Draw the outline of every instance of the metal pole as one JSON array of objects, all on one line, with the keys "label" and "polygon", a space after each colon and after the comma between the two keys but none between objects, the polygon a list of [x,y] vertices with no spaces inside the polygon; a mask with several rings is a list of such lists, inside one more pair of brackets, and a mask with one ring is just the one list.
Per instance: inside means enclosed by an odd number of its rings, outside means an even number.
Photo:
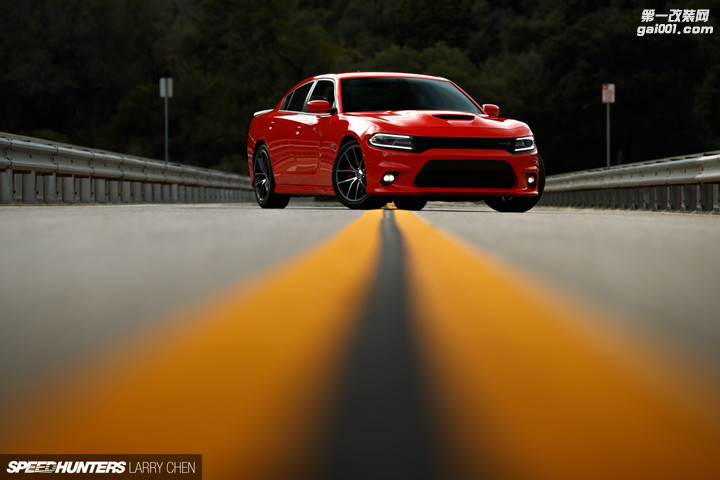
[{"label": "metal pole", "polygon": [[168,103],[168,79],[164,78],[163,80],[165,84],[165,90],[166,94],[164,98],[164,104],[165,126],[165,163],[167,167],[169,159],[169,131],[168,108],[169,110]]},{"label": "metal pole", "polygon": [[606,166],[610,168],[610,103],[606,103],[606,142]]}]

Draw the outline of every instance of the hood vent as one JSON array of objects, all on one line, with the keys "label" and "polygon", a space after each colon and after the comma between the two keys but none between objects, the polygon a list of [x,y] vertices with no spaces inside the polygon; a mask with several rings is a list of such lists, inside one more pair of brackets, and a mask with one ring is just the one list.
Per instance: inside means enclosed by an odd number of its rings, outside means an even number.
[{"label": "hood vent", "polygon": [[475,119],[476,118],[472,115],[454,114],[440,114],[436,115],[432,115],[435,117],[444,120],[451,120],[470,121]]}]

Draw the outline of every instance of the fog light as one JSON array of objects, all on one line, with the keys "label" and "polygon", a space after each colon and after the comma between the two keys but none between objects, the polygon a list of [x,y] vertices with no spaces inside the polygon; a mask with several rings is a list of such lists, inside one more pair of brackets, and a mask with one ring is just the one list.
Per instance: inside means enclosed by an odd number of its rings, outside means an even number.
[{"label": "fog light", "polygon": [[381,183],[384,185],[389,185],[393,183],[395,181],[397,173],[393,172],[387,172],[383,177]]},{"label": "fog light", "polygon": [[536,176],[533,174],[527,174],[527,182],[528,186],[532,187],[533,186],[536,184]]}]

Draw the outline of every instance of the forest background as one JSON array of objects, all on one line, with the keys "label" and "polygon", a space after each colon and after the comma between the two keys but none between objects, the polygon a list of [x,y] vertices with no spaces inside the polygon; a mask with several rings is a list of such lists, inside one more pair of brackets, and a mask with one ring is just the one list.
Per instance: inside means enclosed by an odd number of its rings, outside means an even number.
[{"label": "forest background", "polygon": [[605,105],[601,103],[601,84],[616,83],[617,99],[612,108],[612,164],[720,149],[720,32],[704,35],[636,35],[644,8],[666,15],[672,9],[710,9],[708,22],[688,24],[717,27],[719,1],[675,2],[633,0],[506,0],[37,0],[0,0],[4,28],[0,40],[0,131],[160,159],[164,156],[164,113],[157,82],[161,76],[174,78],[174,95],[170,102],[170,161],[246,173],[246,133],[254,111],[274,107],[284,93],[300,81],[314,74],[362,70],[384,70],[442,75],[456,82],[480,103],[500,104],[501,115],[524,120],[533,130],[550,174],[605,166]]}]

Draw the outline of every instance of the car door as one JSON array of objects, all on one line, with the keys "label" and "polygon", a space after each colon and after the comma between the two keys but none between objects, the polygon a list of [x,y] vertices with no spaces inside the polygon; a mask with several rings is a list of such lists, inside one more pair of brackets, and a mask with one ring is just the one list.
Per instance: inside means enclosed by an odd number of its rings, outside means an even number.
[{"label": "car door", "polygon": [[298,121],[304,114],[302,112],[304,108],[309,94],[314,82],[309,82],[293,90],[285,99],[280,109],[270,122],[268,126],[269,130],[267,137],[267,141],[272,163],[274,177],[277,184],[284,185],[290,185],[297,184],[297,166],[295,161],[297,144],[298,128],[302,123]]},{"label": "car door", "polygon": [[[294,171],[293,180],[300,185],[320,185],[321,183],[318,177],[324,133],[327,129],[332,115],[328,113],[322,114],[311,114],[304,109],[303,113],[295,118],[295,139],[293,143],[294,157]],[[334,83],[330,80],[317,80],[307,101],[316,100],[325,100],[334,107]]]}]

